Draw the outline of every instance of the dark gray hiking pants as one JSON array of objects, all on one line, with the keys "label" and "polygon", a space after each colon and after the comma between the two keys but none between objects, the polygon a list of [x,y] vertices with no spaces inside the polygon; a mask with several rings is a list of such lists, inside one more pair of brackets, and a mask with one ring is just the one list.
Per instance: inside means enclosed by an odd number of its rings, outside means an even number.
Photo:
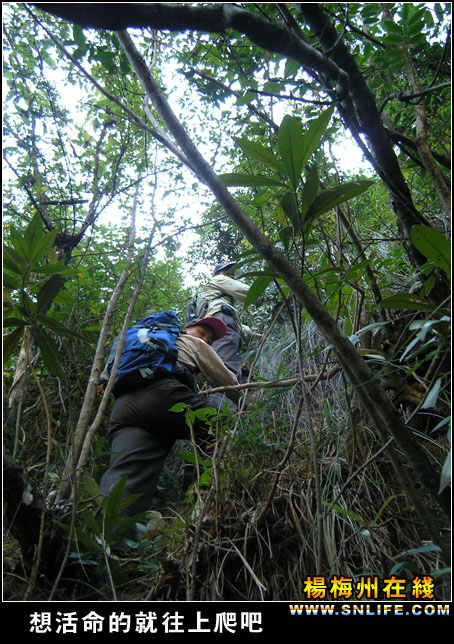
[{"label": "dark gray hiking pants", "polygon": [[241,337],[237,325],[232,317],[222,312],[219,312],[213,315],[222,320],[227,326],[227,334],[222,338],[213,342],[212,347],[223,361],[225,365],[239,377],[241,370],[241,361],[238,354],[240,349]]},{"label": "dark gray hiking pants", "polygon": [[[230,315],[219,312],[213,315],[222,320],[227,326],[227,334],[222,338],[213,342],[212,347],[223,361],[227,368],[235,374],[240,382],[241,370],[241,361],[238,354],[240,349],[241,341],[241,337],[237,325]],[[223,393],[216,393],[209,396],[211,405],[222,412],[226,403],[230,412],[233,413],[237,410],[237,405],[232,401]]]},{"label": "dark gray hiking pants", "polygon": [[[190,439],[190,429],[186,423],[186,414],[168,411],[171,407],[180,402],[185,403],[195,410],[210,406],[208,400],[193,393],[189,388],[172,377],[168,377],[131,392],[124,394],[117,399],[112,410],[109,429],[112,453],[109,466],[100,483],[101,492],[106,496],[123,477],[127,477],[124,497],[141,493],[140,498],[123,510],[129,516],[151,509],[157,483],[166,457],[176,439]],[[198,440],[206,440],[208,436],[206,427],[197,421],[194,426],[194,432]]]}]

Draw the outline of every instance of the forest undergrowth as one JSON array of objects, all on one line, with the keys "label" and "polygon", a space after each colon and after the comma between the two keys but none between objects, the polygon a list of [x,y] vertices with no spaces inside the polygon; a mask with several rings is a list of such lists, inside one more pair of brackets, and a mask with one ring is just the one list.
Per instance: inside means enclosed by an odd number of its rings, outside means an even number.
[{"label": "forest undergrowth", "polygon": [[[450,3],[240,3],[234,7],[202,3],[121,5],[114,17],[100,5],[4,3],[5,161],[4,186],[4,598],[8,601],[305,601],[446,600],[450,598],[451,373],[450,108]],[[161,479],[155,504],[144,516],[125,516],[122,482],[104,499],[98,483],[109,462],[108,427],[114,372],[100,398],[99,387],[110,342],[149,309],[184,311],[195,292],[219,261],[235,262],[235,275],[250,287],[239,310],[242,322],[263,335],[244,344],[241,357],[251,373],[238,412],[214,419],[212,447],[201,452],[189,442],[176,444]],[[136,525],[140,535],[127,552],[117,549],[126,529]]]},{"label": "forest undergrowth", "polygon": [[[119,510],[100,505],[97,483],[107,460],[107,449],[102,431],[96,443],[92,469],[86,476],[76,510],[77,522],[66,566],[52,589],[48,581],[33,591],[41,599],[77,600],[158,601],[297,601],[303,598],[319,600],[346,600],[371,591],[366,582],[396,579],[408,590],[414,579],[434,579],[436,599],[447,599],[449,586],[440,555],[403,493],[387,454],[362,410],[358,407],[341,374],[327,365],[327,373],[334,376],[305,385],[307,394],[303,397],[299,383],[271,389],[259,387],[248,389],[239,412],[218,422],[216,448],[210,457],[200,452],[196,467],[191,442],[177,441],[162,475],[155,507],[144,517],[138,518],[143,538],[126,553],[115,552],[100,530]],[[297,350],[287,325],[282,325],[256,356],[252,380],[255,385],[279,376],[281,381],[298,372]],[[6,540],[6,592],[12,601],[22,594],[28,583],[27,574],[22,570],[16,541]],[[307,324],[302,338],[303,374],[318,374],[323,356],[319,351],[320,339],[313,325]],[[53,518],[68,530],[71,514],[63,507]],[[430,458],[441,458],[435,443],[429,443]],[[48,526],[48,536],[56,527]]]}]

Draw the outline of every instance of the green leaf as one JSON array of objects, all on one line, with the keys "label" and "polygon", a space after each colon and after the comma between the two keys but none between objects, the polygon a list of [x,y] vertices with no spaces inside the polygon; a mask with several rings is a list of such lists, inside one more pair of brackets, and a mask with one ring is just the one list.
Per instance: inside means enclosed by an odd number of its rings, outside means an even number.
[{"label": "green leaf", "polygon": [[294,227],[291,225],[284,227],[279,230],[279,236],[286,250],[288,250],[290,246],[291,241],[294,236]]},{"label": "green leaf", "polygon": [[27,264],[17,252],[14,248],[10,247],[5,244],[3,246],[3,264],[5,268],[23,277],[27,271]]},{"label": "green leaf", "polygon": [[12,290],[19,290],[21,285],[20,286],[20,281],[13,278],[11,276],[4,272],[3,275],[3,283],[4,287],[5,287],[11,291]]},{"label": "green leaf", "polygon": [[91,538],[86,532],[84,528],[78,526],[75,529],[75,537],[78,542],[83,545],[85,549],[86,549],[90,552],[96,552],[101,550],[101,546],[97,543],[95,539]]},{"label": "green leaf", "polygon": [[54,230],[47,233],[43,233],[41,218],[36,213],[23,233],[11,228],[11,241],[17,254],[21,257],[22,261],[30,267],[47,253],[52,248],[57,232]]},{"label": "green leaf", "polygon": [[39,214],[35,213],[30,222],[26,228],[22,236],[26,248],[33,248],[43,236],[43,226],[41,218]]},{"label": "green leaf", "polygon": [[383,24],[387,31],[396,34],[402,34],[402,30],[401,26],[396,23],[392,20],[383,20]]},{"label": "green leaf", "polygon": [[294,190],[296,189],[300,181],[302,171],[305,157],[305,153],[303,129],[301,119],[287,115],[283,119],[279,130],[278,137],[279,151],[283,162],[286,169],[286,173]]},{"label": "green leaf", "polygon": [[168,410],[171,412],[180,413],[186,410],[188,408],[187,407],[186,403],[180,402],[181,403],[177,403]]},{"label": "green leaf", "polygon": [[97,535],[101,534],[101,524],[100,522],[89,509],[87,509],[81,513],[81,518],[85,523],[87,527],[91,530],[93,534]]},{"label": "green leaf", "polygon": [[391,501],[397,497],[397,495],[393,495],[387,499],[382,505],[375,517],[372,524],[375,527],[377,524],[380,517],[385,509]]},{"label": "green leaf", "polygon": [[16,327],[20,327],[25,328],[23,327],[27,326],[27,322],[24,320],[18,318],[12,317],[8,318],[4,318],[3,322],[3,326],[6,328],[14,326]]},{"label": "green leaf", "polygon": [[55,230],[49,232],[40,239],[35,241],[33,246],[27,247],[28,255],[28,260],[32,268],[34,268],[34,264],[44,257],[51,249],[54,243],[57,232]]},{"label": "green leaf", "polygon": [[398,309],[409,310],[430,311],[434,311],[434,306],[422,298],[417,295],[409,293],[401,293],[384,298],[379,305],[386,309]]},{"label": "green leaf", "polygon": [[282,205],[277,205],[277,206],[273,211],[271,214],[274,220],[282,226],[286,225],[286,218],[285,211]]},{"label": "green leaf", "polygon": [[344,202],[365,192],[373,183],[373,181],[367,180],[363,180],[356,182],[347,182],[332,189],[324,190],[318,195],[310,206],[306,214],[305,221],[309,227],[314,221],[318,217]]},{"label": "green leaf", "polygon": [[51,275],[58,273],[65,276],[73,276],[79,274],[80,270],[74,268],[70,268],[66,266],[62,260],[58,261],[60,262],[54,264],[50,263],[39,266],[35,265],[33,267],[33,272],[38,274]]},{"label": "green leaf", "polygon": [[300,230],[301,227],[297,204],[296,201],[294,192],[288,192],[281,198],[281,204],[289,220],[295,229],[296,230]]},{"label": "green leaf", "polygon": [[86,341],[86,339],[80,334],[73,330],[69,329],[62,324],[56,320],[50,317],[38,313],[37,321],[41,322],[45,327],[51,330],[55,334],[60,336],[77,338],[81,340]]},{"label": "green leaf", "polygon": [[40,289],[37,296],[37,308],[38,312],[46,311],[50,306],[55,297],[61,288],[64,282],[62,277],[59,273],[50,277],[44,284]]},{"label": "green leaf", "polygon": [[282,88],[282,84],[275,81],[267,81],[263,86],[263,91],[269,93],[275,94],[279,94]]},{"label": "green leaf", "polygon": [[306,216],[310,206],[314,201],[318,194],[319,190],[319,183],[318,172],[315,165],[309,170],[306,181],[304,184],[301,201],[302,203],[301,212],[301,216],[303,220]]},{"label": "green leaf", "polygon": [[85,472],[84,472],[81,483],[81,490],[84,496],[83,498],[95,499],[96,503],[101,502],[101,493],[99,485],[95,479]]},{"label": "green leaf", "polygon": [[118,520],[118,515],[122,505],[124,489],[126,484],[126,476],[118,482],[107,499],[104,510],[104,534],[106,542],[109,543],[112,536],[113,531]]},{"label": "green leaf", "polygon": [[59,351],[57,346],[53,339],[42,329],[35,328],[35,335],[38,346],[39,346],[44,363],[50,374],[59,378],[64,378],[64,371],[59,358]]},{"label": "green leaf", "polygon": [[364,521],[360,516],[353,512],[345,509],[340,506],[331,504],[331,503],[324,502],[324,506],[325,505],[330,508],[336,510],[336,511],[357,521],[362,525],[364,526],[366,525]]},{"label": "green leaf", "polygon": [[3,336],[3,363],[6,363],[9,359],[14,351],[18,346],[23,336],[23,328],[19,328],[21,327],[15,329],[10,333]]},{"label": "green leaf", "polygon": [[250,175],[244,174],[226,173],[219,176],[226,186],[233,187],[248,187],[271,186],[287,187],[286,184],[266,176],[260,175]]},{"label": "green leaf", "polygon": [[290,59],[287,59],[285,64],[284,75],[286,79],[290,76],[295,76],[300,69],[301,66],[299,62],[293,59],[288,58]]},{"label": "green leaf", "polygon": [[404,39],[403,34],[387,34],[384,39],[386,42],[386,44],[393,45],[399,45],[404,42],[403,41]]},{"label": "green leaf", "polygon": [[245,93],[237,98],[236,103],[239,106],[245,105],[251,102],[256,99],[257,99],[257,93],[250,91],[246,91]]},{"label": "green leaf", "polygon": [[83,52],[85,53],[85,52],[87,48],[86,39],[82,29],[79,25],[73,25],[73,37],[74,41]]},{"label": "green leaf", "polygon": [[267,167],[271,167],[286,175],[286,170],[280,159],[274,155],[272,151],[259,143],[252,141],[245,137],[234,137],[234,140],[239,147],[249,156],[262,163]]},{"label": "green leaf", "polygon": [[248,292],[246,299],[244,303],[245,308],[249,307],[252,304],[260,297],[267,287],[273,278],[266,276],[259,276],[254,282],[251,286]]},{"label": "green leaf", "polygon": [[438,378],[437,380],[431,389],[427,394],[423,403],[421,406],[421,409],[430,409],[435,407],[441,387],[442,382],[442,378]]},{"label": "green leaf", "polygon": [[449,240],[437,230],[428,226],[420,225],[414,225],[411,230],[411,235],[414,246],[429,260],[449,275],[451,271],[451,246]]},{"label": "green leaf", "polygon": [[304,144],[305,152],[303,160],[303,166],[304,168],[310,158],[317,148],[323,135],[327,128],[332,115],[334,111],[334,106],[330,107],[318,117],[311,121],[304,135]]}]

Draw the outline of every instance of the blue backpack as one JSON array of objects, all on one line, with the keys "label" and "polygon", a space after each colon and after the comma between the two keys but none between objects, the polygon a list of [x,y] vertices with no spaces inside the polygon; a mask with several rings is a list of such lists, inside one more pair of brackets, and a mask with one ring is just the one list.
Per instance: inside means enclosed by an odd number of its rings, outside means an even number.
[{"label": "blue backpack", "polygon": [[[115,397],[146,384],[157,375],[166,375],[172,372],[177,364],[178,354],[176,340],[180,335],[180,322],[175,311],[171,310],[147,316],[138,322],[127,330],[119,364],[112,391]],[[119,342],[119,335],[113,345],[107,362],[107,371],[110,377]]]}]

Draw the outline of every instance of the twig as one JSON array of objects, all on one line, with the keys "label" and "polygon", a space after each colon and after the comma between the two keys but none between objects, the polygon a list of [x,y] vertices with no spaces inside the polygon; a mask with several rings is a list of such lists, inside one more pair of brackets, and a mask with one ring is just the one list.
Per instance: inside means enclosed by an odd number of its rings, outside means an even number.
[{"label": "twig", "polygon": [[322,380],[326,380],[337,374],[340,370],[340,366],[337,365],[324,375],[323,370],[318,374],[310,374],[302,377],[293,377],[295,378],[263,382],[249,382],[238,385],[232,385],[214,388],[207,390],[199,391],[198,394],[209,395],[223,391],[232,391],[263,388],[284,387],[295,385],[302,380],[308,383],[316,383]]}]

